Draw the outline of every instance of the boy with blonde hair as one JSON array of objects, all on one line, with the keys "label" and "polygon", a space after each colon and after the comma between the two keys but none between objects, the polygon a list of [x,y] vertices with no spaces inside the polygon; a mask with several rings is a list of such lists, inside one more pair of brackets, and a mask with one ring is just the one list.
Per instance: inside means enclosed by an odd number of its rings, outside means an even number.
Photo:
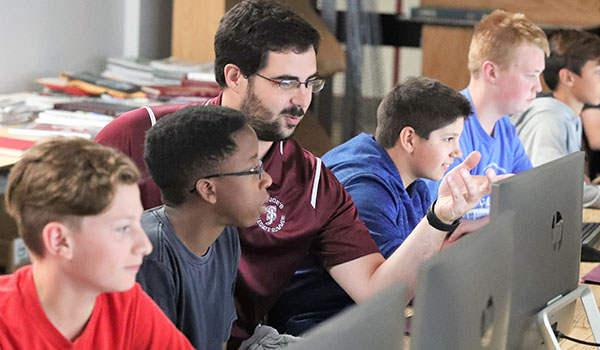
[{"label": "boy with blonde hair", "polygon": [[[540,75],[544,69],[544,59],[549,50],[545,33],[522,14],[497,10],[482,19],[475,29],[469,51],[468,66],[471,76],[469,86],[460,92],[471,101],[473,112],[465,122],[460,141],[463,157],[474,150],[481,152],[482,158],[476,167],[471,170],[472,175],[483,175],[487,169],[494,169],[498,175],[522,172],[532,167],[514,128],[509,119],[509,115],[523,112],[541,90]],[[481,199],[478,205],[468,213],[457,231],[473,231],[487,222],[490,208],[490,195]],[[428,186],[434,200],[437,196],[438,181],[428,181]],[[452,164],[439,164],[440,168],[449,165],[451,169],[461,163],[464,158],[459,158]]]},{"label": "boy with blonde hair", "polygon": [[[549,37],[551,52],[546,61],[546,69],[544,73],[544,78],[548,86],[552,91],[552,95],[538,97],[523,114],[510,117],[534,166],[540,165],[553,160],[581,150],[582,136],[582,123],[581,114],[585,104],[595,105],[600,103],[600,37],[588,32],[574,29],[561,29],[551,33]],[[584,183],[583,203],[584,207],[600,208],[600,186]]]},{"label": "boy with blonde hair", "polygon": [[152,247],[140,224],[142,209],[137,185],[140,175],[132,161],[120,152],[84,139],[54,138],[33,146],[11,170],[6,196],[6,206],[9,214],[15,218],[19,232],[27,247],[33,264],[20,269],[13,274],[0,277],[0,349],[192,349],[191,345],[135,282],[135,277],[144,256],[150,253]]}]

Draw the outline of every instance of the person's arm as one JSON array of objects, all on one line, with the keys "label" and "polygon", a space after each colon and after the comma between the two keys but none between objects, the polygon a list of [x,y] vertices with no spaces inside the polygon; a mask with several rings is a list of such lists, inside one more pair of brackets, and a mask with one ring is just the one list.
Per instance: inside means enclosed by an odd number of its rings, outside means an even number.
[{"label": "person's arm", "polygon": [[[447,232],[436,229],[430,225],[427,219],[423,219],[416,227],[400,247],[386,261],[381,254],[373,253],[329,268],[330,274],[355,301],[360,302],[380,290],[393,283],[401,281],[407,283],[410,295],[413,295],[419,265],[440,250]],[[481,155],[475,151],[468,156],[463,163],[456,167],[445,176],[441,183],[434,211],[437,217],[443,222],[449,224],[461,217],[470,209],[474,207],[485,194],[489,193],[494,176],[493,171],[489,171],[487,177],[479,178],[470,175],[469,171],[479,162]]]},{"label": "person's arm", "polygon": [[591,184],[584,182],[583,184],[584,188],[583,193],[583,207],[588,208],[593,208],[600,209],[600,185]]},{"label": "person's arm", "polygon": [[583,125],[583,129],[589,145],[591,149],[596,151],[600,150],[600,106],[594,106],[583,110],[581,114]]},{"label": "person's arm", "polygon": [[467,220],[463,219],[460,224],[454,232],[448,237],[444,243],[444,247],[448,245],[453,243],[464,236],[477,230],[489,223],[489,216],[485,216],[478,219],[472,220]]},{"label": "person's arm", "polygon": [[408,219],[407,215],[407,209],[403,206],[410,205],[404,203],[399,192],[394,186],[398,184],[388,183],[382,178],[376,174],[363,174],[365,173],[353,177],[344,182],[344,186],[346,190],[351,196],[359,215],[359,219],[364,222],[382,254],[386,258],[390,256],[403,242],[421,217]]},{"label": "person's arm", "polygon": [[[546,109],[538,112],[532,112],[531,120],[520,130],[519,136],[533,166],[538,166],[564,156],[568,154],[566,142],[567,138],[567,128],[562,121],[561,117],[551,110]],[[521,169],[513,169],[516,174]]]}]

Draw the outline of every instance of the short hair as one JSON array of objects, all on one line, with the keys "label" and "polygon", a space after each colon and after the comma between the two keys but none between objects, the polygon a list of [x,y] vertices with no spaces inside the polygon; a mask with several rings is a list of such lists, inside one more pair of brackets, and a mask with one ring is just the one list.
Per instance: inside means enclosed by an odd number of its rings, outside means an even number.
[{"label": "short hair", "polygon": [[266,66],[266,62],[269,51],[278,52],[291,51],[302,54],[312,47],[317,52],[320,39],[318,31],[307,22],[283,4],[274,1],[260,0],[245,0],[235,5],[222,17],[216,33],[214,42],[215,62],[215,76],[217,81],[222,88],[226,87],[224,68],[227,64],[236,64],[244,76],[250,76]]},{"label": "short hair", "polygon": [[412,77],[403,81],[384,97],[377,110],[377,125],[375,135],[376,141],[383,147],[387,149],[394,147],[402,129],[408,126],[414,128],[416,134],[421,138],[428,139],[432,131],[439,129],[454,122],[460,117],[468,118],[472,111],[470,103],[466,97],[449,87],[434,79],[423,77]]},{"label": "short hair", "polygon": [[600,61],[600,37],[594,34],[585,31],[574,29],[557,29],[549,32],[550,54],[546,59],[546,67],[543,73],[544,79],[549,88],[554,91],[557,87],[559,82],[559,71],[564,68],[580,76],[582,67],[589,61]]},{"label": "short hair", "polygon": [[39,256],[44,256],[44,248],[41,236],[42,229],[48,222],[59,221],[78,228],[84,216],[96,215],[104,211],[112,203],[118,184],[138,184],[141,175],[132,160],[118,150],[81,138],[56,137],[38,143],[28,150],[23,156],[11,169],[5,198],[7,211],[16,221],[19,233],[29,250]]},{"label": "short hair", "polygon": [[210,175],[218,170],[222,161],[236,150],[236,144],[233,138],[234,134],[246,125],[244,115],[239,111],[226,107],[211,105],[197,105],[186,107],[163,117],[150,129],[146,133],[144,158],[149,174],[160,189],[163,203],[172,206],[179,206],[190,196],[189,189],[193,187],[196,180],[204,176]]},{"label": "short hair", "polygon": [[514,49],[523,44],[531,44],[539,48],[547,55],[549,54],[549,45],[545,34],[541,28],[526,18],[524,14],[520,13],[513,13],[502,10],[495,10],[480,21],[475,28],[468,54],[468,68],[472,76],[477,77],[484,61],[489,60],[493,61],[502,68],[507,68],[513,60],[513,55]]}]

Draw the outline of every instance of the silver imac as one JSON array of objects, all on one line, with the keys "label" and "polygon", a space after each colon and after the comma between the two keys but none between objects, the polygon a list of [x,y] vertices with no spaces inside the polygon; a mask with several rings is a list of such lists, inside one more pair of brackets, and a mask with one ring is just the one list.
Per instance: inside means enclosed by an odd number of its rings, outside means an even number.
[{"label": "silver imac", "polygon": [[[584,169],[584,152],[578,152],[539,166],[494,184],[492,188],[490,222],[507,213],[513,213],[513,230],[505,233],[512,236],[512,268],[509,327],[507,334],[507,349],[549,349],[544,331],[537,326],[537,314],[548,305],[578,288],[581,245],[582,199]],[[576,298],[547,316],[551,326],[566,334],[572,330]]]},{"label": "silver imac", "polygon": [[405,307],[407,300],[405,284],[395,284],[381,291],[372,297],[346,310],[303,335],[304,339],[287,347],[286,350],[364,350],[368,349],[389,350],[402,350],[404,338]]},{"label": "silver imac", "polygon": [[560,349],[554,333],[556,329],[567,335],[572,329],[576,301],[581,297],[596,340],[600,340],[600,317],[593,296],[585,291],[586,287],[578,287],[581,246],[581,233],[584,154],[580,151],[492,184],[490,223],[462,239],[423,265],[417,284],[411,350],[421,350],[438,348],[463,350],[482,349],[525,349],[529,350]]},{"label": "silver imac", "polygon": [[508,327],[509,308],[510,256],[511,241],[505,234],[513,223],[511,215],[498,217],[487,226],[460,240],[423,264],[419,272],[414,304],[414,314],[412,320],[411,350],[443,349],[450,350],[506,349],[506,335]]}]

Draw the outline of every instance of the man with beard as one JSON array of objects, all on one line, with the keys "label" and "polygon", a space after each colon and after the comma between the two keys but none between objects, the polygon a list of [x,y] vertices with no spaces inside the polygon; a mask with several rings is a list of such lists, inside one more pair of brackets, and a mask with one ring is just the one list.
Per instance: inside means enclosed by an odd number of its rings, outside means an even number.
[{"label": "man with beard", "polygon": [[[385,287],[399,281],[406,282],[413,292],[419,264],[440,250],[446,234],[458,225],[460,217],[476,204],[483,195],[489,192],[493,173],[476,178],[467,173],[478,163],[479,155],[476,151],[445,177],[440,187],[438,200],[431,208],[426,220],[421,221],[401,247],[385,261],[364,224],[359,219],[351,198],[331,172],[323,166],[321,160],[302,148],[291,136],[310,104],[313,93],[322,89],[324,82],[317,74],[316,55],[320,38],[316,30],[292,11],[277,2],[262,0],[246,0],[231,8],[222,18],[215,37],[215,77],[223,90],[221,94],[209,102],[241,110],[259,138],[258,155],[274,183],[268,188],[269,198],[267,211],[254,226],[239,229],[242,252],[235,292],[238,319],[233,328],[229,345],[233,348],[254,332],[306,256],[314,256],[355,301],[360,302]],[[125,151],[136,161],[143,152],[143,132],[149,128],[153,120],[182,106],[163,106],[126,113],[107,126],[96,138],[100,142],[113,145]],[[141,185],[147,200],[144,205],[159,205],[156,186],[148,180]]]}]

